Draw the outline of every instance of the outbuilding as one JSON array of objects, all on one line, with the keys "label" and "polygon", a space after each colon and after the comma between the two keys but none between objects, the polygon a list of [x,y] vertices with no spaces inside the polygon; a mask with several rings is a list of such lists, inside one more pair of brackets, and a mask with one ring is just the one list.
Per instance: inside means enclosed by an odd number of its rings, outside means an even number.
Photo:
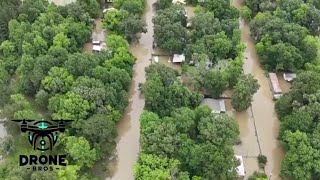
[{"label": "outbuilding", "polygon": [[235,155],[236,159],[238,159],[240,161],[240,165],[236,168],[237,174],[239,178],[244,178],[245,176],[245,169],[243,159],[243,157],[238,155]]},{"label": "outbuilding", "polygon": [[223,99],[218,99],[208,98],[204,98],[201,104],[202,104],[206,105],[210,107],[212,111],[212,113],[225,113],[226,111],[225,103]]},{"label": "outbuilding", "polygon": [[173,5],[174,4],[178,4],[185,5],[186,3],[186,1],[184,0],[172,0]]},{"label": "outbuilding", "polygon": [[154,62],[159,63],[159,57],[157,56],[153,56],[153,58]]},{"label": "outbuilding", "polygon": [[102,48],[102,46],[98,45],[93,45],[93,49],[92,47],[93,52],[101,52]]},{"label": "outbuilding", "polygon": [[283,76],[286,81],[291,82],[292,81],[297,77],[295,73],[283,73]]},{"label": "outbuilding", "polygon": [[180,54],[174,54],[173,57],[172,62],[175,63],[180,63],[185,61],[185,55],[184,54],[178,55]]}]

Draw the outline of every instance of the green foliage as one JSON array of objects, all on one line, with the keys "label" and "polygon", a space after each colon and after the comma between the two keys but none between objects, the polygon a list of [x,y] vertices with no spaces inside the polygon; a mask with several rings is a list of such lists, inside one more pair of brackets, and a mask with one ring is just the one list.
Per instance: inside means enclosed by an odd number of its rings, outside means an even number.
[{"label": "green foliage", "polygon": [[196,175],[201,176],[208,179],[236,179],[236,173],[235,169],[238,165],[238,161],[234,157],[233,150],[231,146],[216,146],[209,143],[201,144],[196,145],[191,149],[189,157],[190,157],[188,169]]},{"label": "green foliage", "polygon": [[255,171],[252,175],[249,176],[248,180],[267,180],[267,175],[264,173]]},{"label": "green foliage", "polygon": [[146,109],[151,111],[156,112],[161,116],[169,115],[175,108],[186,107],[195,107],[199,105],[203,97],[197,93],[193,93],[185,87],[180,84],[177,80],[173,83],[168,85],[163,84],[159,75],[155,74],[151,75],[143,86],[143,92],[145,96],[146,100]]},{"label": "green foliage", "polygon": [[238,82],[234,88],[233,94],[231,98],[231,102],[233,106],[236,111],[242,111],[246,109],[251,105],[253,94],[256,93],[260,86],[258,83],[258,81],[251,75],[244,75],[239,78]]},{"label": "green foliage", "polygon": [[75,161],[77,165],[86,167],[92,167],[92,166],[94,162],[97,158],[97,153],[95,149],[91,149],[89,143],[85,138],[81,137],[70,136],[65,138],[65,151],[69,154],[73,161]]},{"label": "green foliage", "polygon": [[129,47],[129,43],[122,37],[118,35],[111,35],[107,37],[106,42],[107,40],[107,45],[111,52],[116,53],[121,51],[121,48],[123,48],[127,50]]},{"label": "green foliage", "polygon": [[76,165],[69,165],[64,168],[59,169],[56,173],[59,180],[77,180],[78,178],[78,171],[80,170],[80,166]]},{"label": "green foliage", "polygon": [[250,21],[252,17],[252,13],[251,9],[246,6],[245,6],[241,8],[240,13],[241,18],[242,18],[247,21]]},{"label": "green foliage", "polygon": [[309,133],[312,128],[313,122],[312,122],[313,120],[309,113],[300,109],[298,110],[293,112],[292,114],[288,115],[281,119],[282,120],[280,128],[280,137],[282,137],[284,135],[285,131],[290,130],[288,131],[294,132],[298,130],[302,132]]},{"label": "green foliage", "polygon": [[110,154],[114,148],[115,146],[115,138],[117,137],[117,133],[116,129],[115,122],[113,119],[112,115],[104,115],[96,114],[89,118],[90,119],[84,120],[82,121],[81,126],[78,133],[80,135],[87,139],[93,147],[97,147],[97,149],[98,149],[102,148],[105,153]]},{"label": "green foliage", "polygon": [[78,0],[78,2],[83,9],[90,14],[90,16],[94,18],[98,17],[99,9],[100,11],[100,6],[97,0]]},{"label": "green foliage", "polygon": [[[110,51],[94,54],[79,53],[91,36],[92,26],[91,18],[97,17],[100,11],[100,6],[97,0],[80,0],[65,6],[57,6],[45,0],[24,0],[23,3],[15,0],[8,2],[0,1],[1,8],[0,29],[0,88],[2,92],[0,102],[4,104],[7,98],[11,101],[3,108],[4,116],[10,119],[38,119],[44,116],[54,119],[71,119],[76,120],[67,133],[66,138],[62,138],[58,151],[69,154],[68,166],[54,172],[46,173],[28,172],[14,166],[17,162],[12,161],[13,157],[9,156],[4,164],[0,168],[0,179],[60,179],[64,180],[89,179],[95,179],[88,172],[95,162],[102,157],[104,152],[109,156],[115,147],[116,129],[116,123],[121,119],[123,111],[128,102],[127,92],[131,78],[132,68],[135,59],[129,51],[129,44],[122,36],[112,35],[108,36],[107,43]],[[126,38],[134,40],[141,31],[145,31],[143,21],[135,15],[131,20],[125,19],[120,26],[122,33]],[[134,13],[142,13],[144,8],[144,1],[125,1],[122,9]],[[20,141],[19,136],[14,136],[13,141],[4,142],[1,150],[15,154],[19,151],[29,152],[19,145],[19,150],[14,148]],[[11,95],[11,87],[17,87],[21,89],[13,89],[13,93],[24,93]]]},{"label": "green foliage", "polygon": [[202,6],[214,13],[214,15],[220,19],[227,18],[233,19],[234,18],[236,19],[238,16],[238,11],[234,8],[236,7],[230,6],[230,0],[206,0],[205,3],[201,3]]},{"label": "green foliage", "polygon": [[215,98],[219,97],[226,89],[228,85],[228,83],[225,76],[219,71],[214,69],[214,70],[207,71],[203,77],[203,87],[204,87],[209,91],[211,96]]},{"label": "green foliage", "polygon": [[124,1],[120,10],[116,9],[111,10],[109,11],[104,15],[103,22],[104,27],[114,32],[119,35],[123,35],[129,41],[138,40],[138,34],[142,32],[146,33],[146,30],[145,25],[146,25],[139,15],[140,14],[142,13],[144,6],[144,0],[130,0],[128,1]]},{"label": "green foliage", "polygon": [[99,59],[94,55],[82,53],[76,53],[74,54],[70,54],[68,57],[67,61],[65,61],[65,67],[71,74],[75,76],[88,75],[90,74],[92,69],[100,64]]},{"label": "green foliage", "polygon": [[19,0],[7,1],[2,0],[1,2],[0,0],[0,6],[2,7],[0,11],[0,33],[0,43],[6,40],[7,39],[9,34],[8,29],[8,22],[12,19],[16,18],[18,14],[18,8],[20,4],[20,2]]},{"label": "green foliage", "polygon": [[[263,11],[264,8],[262,3],[258,2],[254,2],[247,0],[247,4],[256,14],[250,24],[251,34],[257,43],[257,51],[264,66],[267,70],[288,71],[296,71],[303,68],[306,63],[315,61],[317,56],[318,51],[315,38],[309,36],[309,34],[318,34],[317,30],[313,26],[319,23],[317,16],[320,16],[320,10],[318,10],[313,6],[309,4],[303,3],[304,2],[299,0],[293,1],[282,1],[279,4],[279,8],[272,12],[267,11],[262,13],[260,12],[257,13],[258,10]],[[272,7],[267,10],[273,10],[276,8]],[[275,3],[268,1],[270,3],[275,5]]]},{"label": "green foliage", "polygon": [[129,14],[128,12],[124,10],[119,10],[115,9],[107,12],[104,16],[103,23],[104,27],[112,31],[114,31],[118,33],[120,33],[122,32],[121,25],[124,20],[128,18]]},{"label": "green foliage", "polygon": [[229,145],[233,145],[239,134],[238,126],[236,122],[231,118],[224,114],[211,114],[211,115],[201,118],[199,122],[198,123],[199,139],[203,142],[209,142],[217,146]]},{"label": "green foliage", "polygon": [[89,113],[92,108],[90,104],[87,100],[85,100],[78,95],[72,92],[69,92],[65,95],[60,95],[58,94],[49,99],[49,103],[48,108],[51,113],[52,113],[52,117],[55,119],[69,119],[79,121],[77,120],[85,119],[89,114]]},{"label": "green foliage", "polygon": [[33,119],[36,117],[35,114],[34,110],[32,109],[30,104],[28,100],[21,94],[14,94],[10,96],[10,98],[9,102],[4,108],[5,117],[9,119]]},{"label": "green foliage", "polygon": [[153,77],[151,76],[154,74],[158,75],[161,79],[162,83],[166,85],[169,85],[175,82],[177,75],[178,77],[178,73],[177,71],[162,64],[152,64],[145,69],[146,73],[148,79]]},{"label": "green foliage", "polygon": [[190,54],[197,53],[201,53],[206,54],[211,62],[215,63],[220,60],[226,59],[229,53],[232,48],[232,43],[230,39],[226,36],[224,32],[221,32],[214,35],[206,35],[202,38],[196,41],[196,43],[191,45],[191,50]]},{"label": "green foliage", "polygon": [[0,106],[3,106],[8,100],[8,96],[10,92],[10,89],[8,87],[10,79],[10,75],[8,73],[5,69],[3,64],[0,61],[0,92],[1,90],[0,99]]},{"label": "green foliage", "polygon": [[145,0],[125,0],[122,5],[121,8],[127,11],[132,14],[142,15],[141,14],[143,13],[145,5]]},{"label": "green foliage", "polygon": [[52,67],[48,73],[48,76],[47,76],[42,80],[42,84],[44,88],[44,89],[53,94],[62,93],[66,93],[71,87],[74,81],[74,80],[73,76],[69,74],[69,72],[65,69],[64,68]]},{"label": "green foliage", "polygon": [[261,154],[259,154],[257,158],[258,159],[258,163],[260,168],[264,168],[267,162],[267,157]]},{"label": "green foliage", "polygon": [[319,154],[318,150],[312,148],[309,142],[308,138],[306,134],[299,131],[293,132],[287,132],[284,136],[284,141],[288,149],[288,150],[282,162],[281,175],[285,177],[288,177],[292,179],[312,179],[313,174],[316,173],[315,170],[318,166]]},{"label": "green foliage", "polygon": [[160,10],[168,8],[172,5],[172,1],[170,0],[157,0],[156,2],[156,6],[158,10]]},{"label": "green foliage", "polygon": [[135,177],[137,180],[158,179],[171,179],[173,174],[174,177],[176,172],[177,174],[179,164],[180,164],[178,160],[166,158],[167,157],[161,157],[149,154],[141,154],[138,163],[134,166],[135,172]]},{"label": "green foliage", "polygon": [[187,31],[185,27],[186,23],[185,11],[183,7],[181,6],[175,5],[163,10],[159,10],[157,14],[153,19],[154,25],[154,38],[157,45],[158,46],[162,49],[168,52],[173,53],[180,53],[182,52],[186,42],[187,42]]}]

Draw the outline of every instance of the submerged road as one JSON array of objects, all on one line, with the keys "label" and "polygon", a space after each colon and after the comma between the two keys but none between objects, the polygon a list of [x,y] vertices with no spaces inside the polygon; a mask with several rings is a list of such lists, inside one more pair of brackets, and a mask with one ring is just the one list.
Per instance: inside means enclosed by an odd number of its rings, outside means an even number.
[{"label": "submerged road", "polygon": [[[240,19],[241,40],[246,46],[244,56],[247,57],[244,62],[243,69],[245,74],[252,74],[257,79],[260,86],[259,90],[254,94],[253,98],[252,107],[246,112],[240,113],[240,116],[235,116],[239,124],[240,130],[240,137],[242,141],[242,146],[234,148],[236,153],[245,156],[257,156],[260,152],[267,157],[267,164],[265,168],[265,172],[272,180],[276,180],[280,179],[279,174],[281,168],[281,164],[284,154],[282,147],[277,139],[279,131],[280,124],[274,108],[275,103],[272,99],[272,95],[269,84],[269,80],[266,76],[264,71],[261,67],[260,61],[256,51],[255,44],[250,35],[250,29],[248,23]],[[245,168],[248,169],[247,175],[252,175],[253,170],[257,170],[257,160],[255,157],[250,159],[245,159]],[[239,9],[244,5],[243,0],[234,0],[233,5]]]},{"label": "submerged road", "polygon": [[117,159],[115,165],[115,170],[111,180],[134,180],[134,171],[133,167],[137,160],[140,147],[139,139],[140,137],[140,129],[139,118],[143,111],[145,102],[143,96],[141,96],[138,85],[145,81],[145,69],[150,63],[149,58],[150,60],[152,52],[153,32],[153,27],[152,18],[155,12],[153,10],[152,5],[156,0],[147,0],[145,10],[144,17],[147,27],[148,33],[142,34],[138,44],[131,45],[130,50],[133,55],[137,58],[136,63],[133,68],[134,70],[133,79],[130,86],[129,95],[129,104],[125,111],[124,116],[122,120],[118,125],[118,134],[119,134],[117,142]]}]

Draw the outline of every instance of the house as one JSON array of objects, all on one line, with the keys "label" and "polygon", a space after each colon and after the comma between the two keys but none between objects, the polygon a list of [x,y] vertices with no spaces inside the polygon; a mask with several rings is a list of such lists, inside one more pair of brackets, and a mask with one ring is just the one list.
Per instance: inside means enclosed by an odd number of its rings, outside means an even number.
[{"label": "house", "polygon": [[92,51],[95,52],[101,52],[102,48],[102,46],[98,45],[93,45]]},{"label": "house", "polygon": [[185,5],[186,3],[186,1],[184,0],[172,0],[173,5],[174,4],[178,4]]},{"label": "house", "polygon": [[283,73],[283,76],[286,81],[291,82],[292,81],[296,78],[296,74],[294,73]]},{"label": "house", "polygon": [[245,174],[245,170],[244,166],[243,157],[238,155],[235,155],[236,159],[238,159],[240,161],[240,165],[236,168],[237,173],[239,178],[244,178]]},{"label": "house", "polygon": [[180,63],[185,61],[185,55],[184,54],[178,55],[180,54],[174,54],[173,57],[172,62],[175,63]]},{"label": "house", "polygon": [[225,103],[223,99],[216,99],[208,98],[204,98],[201,104],[202,104],[206,105],[210,107],[212,111],[212,113],[224,113],[226,112]]}]

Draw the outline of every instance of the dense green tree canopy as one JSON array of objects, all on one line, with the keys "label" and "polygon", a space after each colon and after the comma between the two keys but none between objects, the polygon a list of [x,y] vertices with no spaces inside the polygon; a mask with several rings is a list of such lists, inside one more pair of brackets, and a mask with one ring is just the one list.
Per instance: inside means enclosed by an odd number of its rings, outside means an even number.
[{"label": "dense green tree canopy", "polygon": [[186,19],[185,12],[184,8],[181,6],[175,5],[163,10],[158,11],[157,15],[153,18],[154,26],[154,36],[156,44],[162,49],[168,52],[173,53],[181,53],[187,41],[187,31],[185,27],[186,23]]},{"label": "dense green tree canopy", "polygon": [[238,80],[238,82],[234,88],[233,94],[231,100],[231,102],[235,110],[240,111],[242,111],[248,108],[251,104],[254,92],[255,93],[256,93],[260,86],[257,81],[252,75],[242,75]]}]

